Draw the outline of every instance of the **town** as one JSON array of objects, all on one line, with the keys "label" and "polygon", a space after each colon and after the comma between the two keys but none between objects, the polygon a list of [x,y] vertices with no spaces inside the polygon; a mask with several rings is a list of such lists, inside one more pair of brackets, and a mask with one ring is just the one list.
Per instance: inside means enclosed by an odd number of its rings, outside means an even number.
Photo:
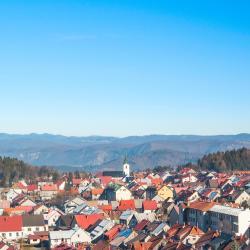
[{"label": "town", "polygon": [[191,168],[185,167],[177,171],[160,168],[156,171],[142,171],[132,172],[126,158],[120,171],[104,171],[100,173],[85,175],[80,173],[68,175],[63,173],[58,180],[53,181],[53,177],[49,175],[38,177],[34,180],[19,180],[10,187],[1,188],[0,213],[0,250],[23,249],[56,249],[60,250],[77,249],[91,249],[95,250],[124,249],[146,250],[153,249],[175,249],[179,250],[198,249],[249,249],[250,227],[250,171],[237,171],[230,173],[220,173],[209,171],[197,171]]}]

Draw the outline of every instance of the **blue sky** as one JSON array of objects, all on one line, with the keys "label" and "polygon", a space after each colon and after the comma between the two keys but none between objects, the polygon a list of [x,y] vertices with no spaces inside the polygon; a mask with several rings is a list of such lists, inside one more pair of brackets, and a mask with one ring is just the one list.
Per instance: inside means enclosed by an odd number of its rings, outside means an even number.
[{"label": "blue sky", "polygon": [[0,132],[19,133],[42,132],[70,135],[111,135],[118,136],[152,134],[225,134],[250,132],[250,117],[249,113],[250,101],[250,1],[220,0],[198,1],[142,0],[45,0],[41,1],[3,0],[0,3],[0,78],[1,92],[0,105],[1,119]]}]

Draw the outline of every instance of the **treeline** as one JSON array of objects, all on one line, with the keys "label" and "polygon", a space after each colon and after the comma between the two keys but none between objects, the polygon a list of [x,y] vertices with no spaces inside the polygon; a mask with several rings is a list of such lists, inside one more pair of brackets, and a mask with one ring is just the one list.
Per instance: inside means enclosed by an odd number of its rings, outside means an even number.
[{"label": "treeline", "polygon": [[48,167],[35,167],[25,163],[15,158],[5,157],[0,157],[0,187],[6,187],[10,186],[15,182],[21,179],[24,179],[29,181],[31,180],[35,180],[37,176],[38,177],[48,176],[52,176],[55,181],[59,176],[59,174],[55,169]]},{"label": "treeline", "polygon": [[201,169],[214,170],[219,172],[223,172],[239,170],[250,170],[250,150],[246,148],[241,149],[223,152],[219,152],[211,154],[206,155],[201,159],[198,161],[198,165]]},{"label": "treeline", "polygon": [[213,153],[206,155],[200,159],[199,159],[197,164],[193,164],[189,163],[184,166],[181,166],[181,168],[185,167],[189,167],[198,170],[207,170],[221,172],[225,172],[241,170],[250,170],[250,150],[246,148],[240,148],[242,149],[228,151],[224,152],[219,152]]}]

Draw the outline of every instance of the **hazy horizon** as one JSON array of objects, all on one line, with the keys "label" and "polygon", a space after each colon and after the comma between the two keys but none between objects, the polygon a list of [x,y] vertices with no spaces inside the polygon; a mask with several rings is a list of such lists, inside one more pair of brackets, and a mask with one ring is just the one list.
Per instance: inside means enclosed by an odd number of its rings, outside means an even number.
[{"label": "hazy horizon", "polygon": [[161,134],[157,133],[145,134],[138,134],[118,135],[112,135],[106,134],[108,135],[96,134],[85,134],[87,135],[81,134],[77,135],[69,134],[47,133],[49,132],[39,132],[19,133],[12,133],[1,131],[0,130],[0,134],[13,135],[29,136],[30,135],[50,135],[55,136],[74,137],[111,137],[120,138],[133,137],[140,136],[138,137],[149,136],[205,136],[203,137],[210,136],[234,136],[248,134],[246,135],[250,134],[250,132],[243,132],[232,134],[188,134]]}]

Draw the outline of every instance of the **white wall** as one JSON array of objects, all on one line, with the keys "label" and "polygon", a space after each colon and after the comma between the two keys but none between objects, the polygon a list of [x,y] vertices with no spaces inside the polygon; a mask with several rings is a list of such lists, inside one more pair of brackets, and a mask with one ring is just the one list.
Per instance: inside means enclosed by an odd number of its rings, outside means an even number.
[{"label": "white wall", "polygon": [[46,225],[45,227],[43,226],[38,227],[40,226],[35,226],[33,227],[22,227],[23,233],[23,237],[25,237],[25,238],[29,236],[27,235],[34,234],[34,232],[39,232],[37,231],[41,232],[44,231],[48,231],[48,227]]},{"label": "white wall", "polygon": [[117,201],[124,200],[128,200],[132,199],[132,195],[130,191],[126,188],[125,187],[121,187],[120,189],[116,191],[116,199]]},{"label": "white wall", "polygon": [[239,228],[239,235],[244,235],[248,229],[250,225],[250,210],[244,210],[246,211],[241,212],[239,216],[239,220],[238,224]]},{"label": "white wall", "polygon": [[[18,231],[14,232],[0,232],[0,237],[3,239],[7,239],[5,240],[10,241],[20,239],[22,238],[22,231]],[[2,235],[6,234],[5,235],[5,236]]]}]

